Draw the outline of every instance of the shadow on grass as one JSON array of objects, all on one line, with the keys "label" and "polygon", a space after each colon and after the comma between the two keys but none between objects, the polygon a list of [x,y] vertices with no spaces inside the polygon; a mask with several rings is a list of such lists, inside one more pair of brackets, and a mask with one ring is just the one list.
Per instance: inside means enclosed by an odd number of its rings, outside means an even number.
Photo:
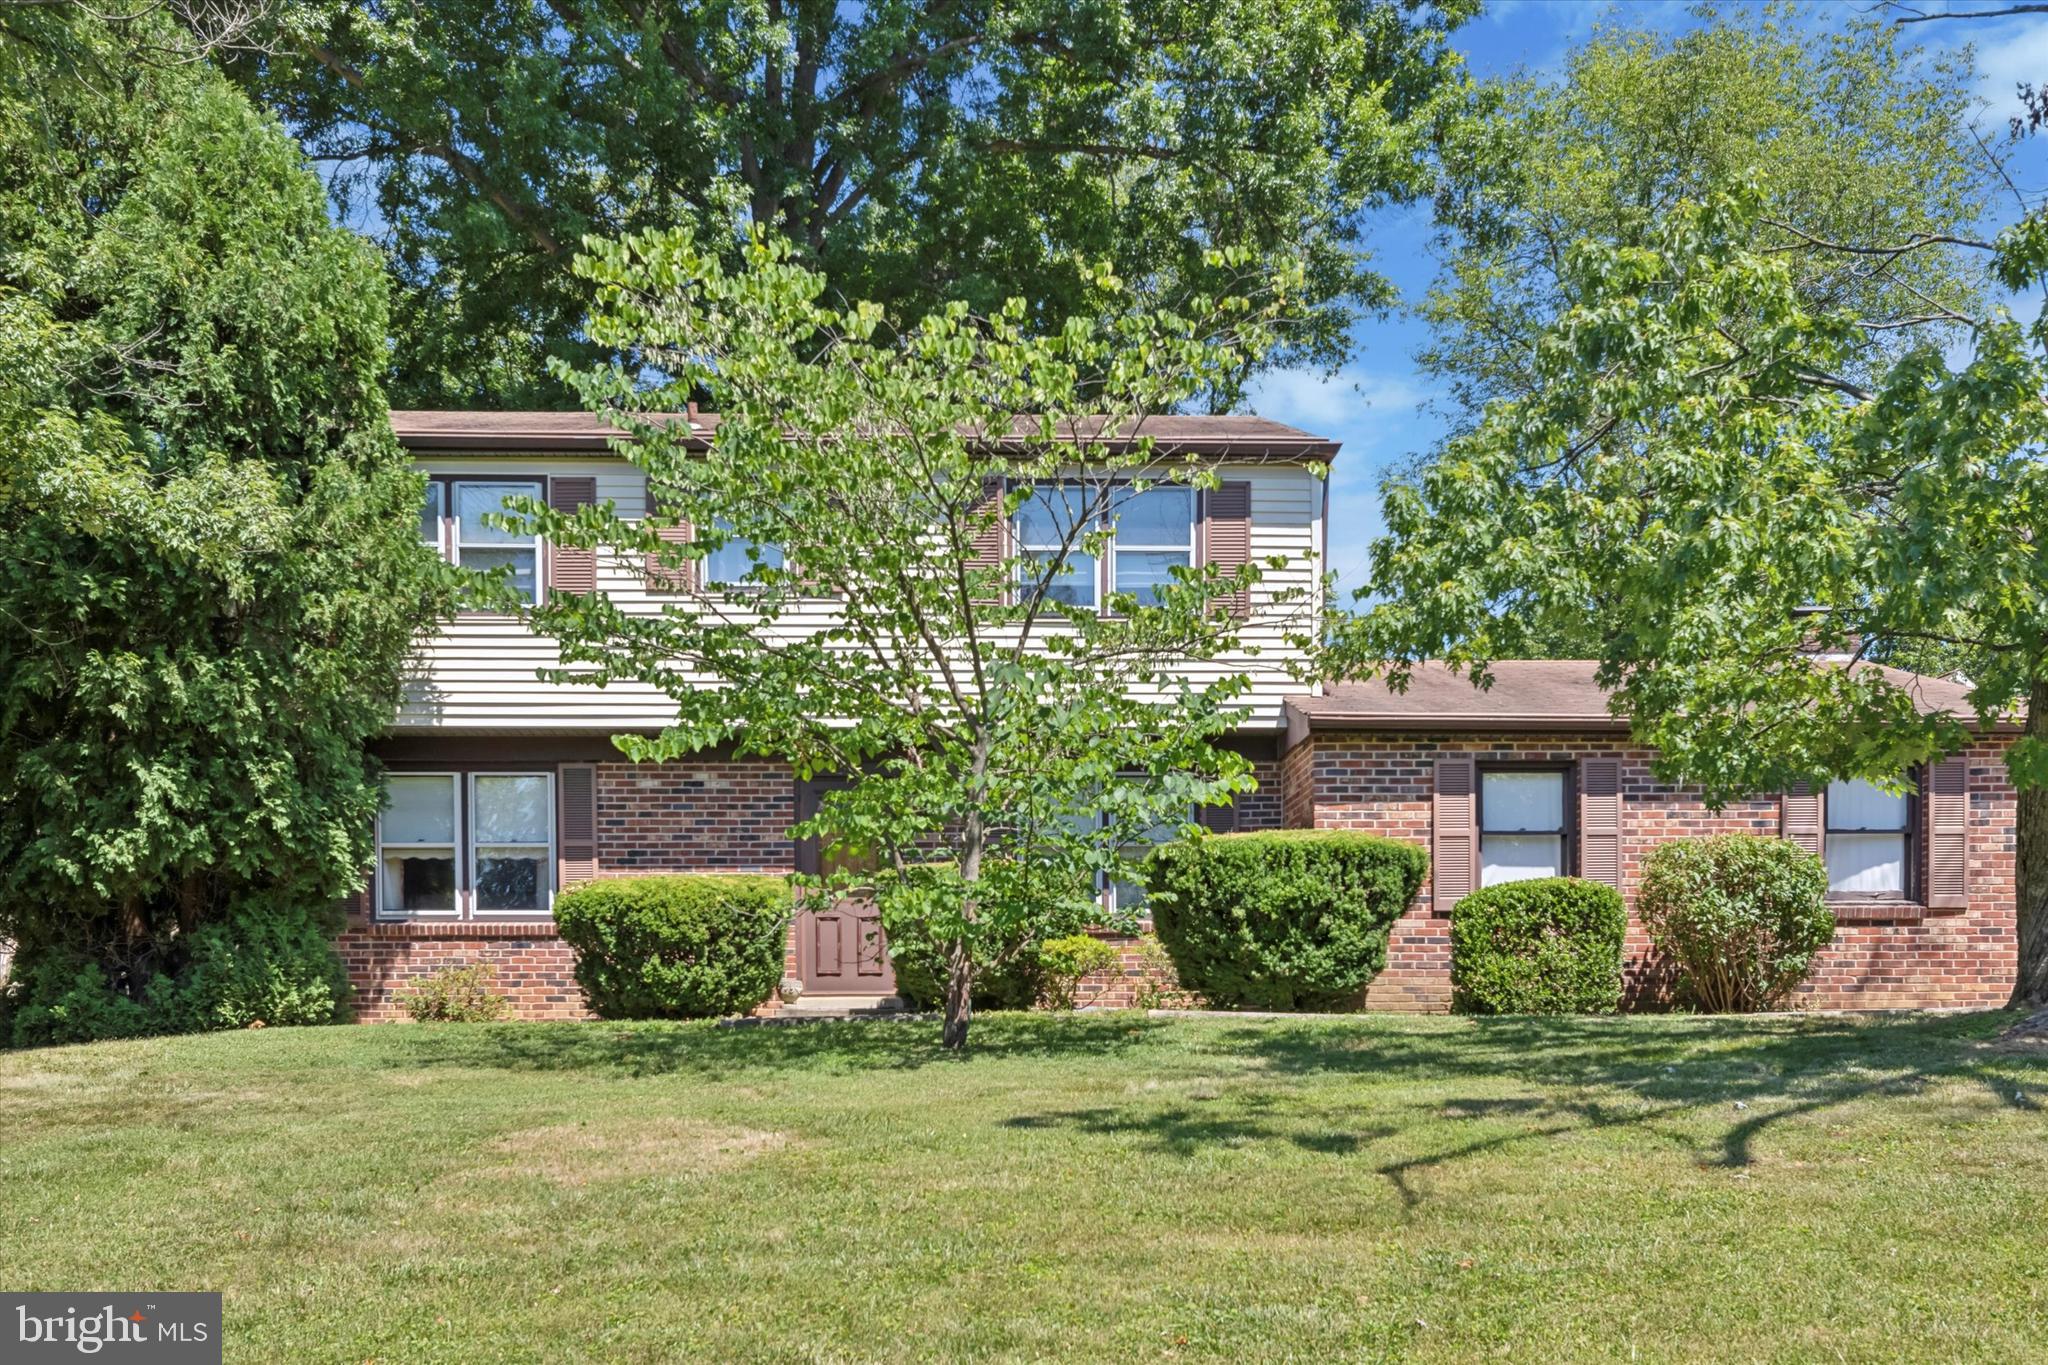
[{"label": "shadow on grass", "polygon": [[1510,1082],[1537,1087],[1538,1095],[1453,1097],[1421,1107],[1359,1091],[1361,1111],[1400,1120],[1329,1132],[1327,1102],[1287,1114],[1206,1113],[1177,1103],[1020,1116],[1005,1122],[1012,1129],[1055,1128],[1107,1136],[1145,1135],[1163,1150],[1185,1155],[1203,1145],[1279,1140],[1343,1160],[1371,1160],[1370,1145],[1420,1128],[1437,1131],[1432,1151],[1375,1164],[1410,1207],[1421,1200],[1413,1176],[1519,1144],[1608,1129],[1637,1130],[1690,1152],[1699,1150],[1699,1116],[1725,1113],[1708,1164],[1737,1169],[1753,1163],[1758,1141],[1772,1126],[1866,1099],[1911,1096],[1933,1084],[1958,1081],[1982,1087],[2002,1105],[2035,1114],[2042,1108],[2028,1088],[2048,1084],[2048,1058],[2016,1058],[1981,1046],[2010,1020],[2002,1014],[1752,1018],[1474,1019],[1431,1031],[1333,1027],[1323,1021],[1230,1027],[1204,1040],[1204,1051],[1248,1059],[1258,1074],[1287,1081],[1350,1076],[1374,1083]]},{"label": "shadow on grass", "polygon": [[963,1056],[940,1047],[938,1023],[931,1021],[822,1021],[795,1026],[726,1028],[702,1024],[630,1023],[521,1024],[471,1028],[422,1030],[388,1055],[388,1065],[609,1073],[639,1077],[674,1074],[713,1079],[784,1073],[852,1073],[966,1064],[1001,1058],[1081,1059],[1125,1052],[1170,1025],[1138,1015],[1056,1015],[1017,1013],[978,1018],[971,1033],[972,1049]]}]

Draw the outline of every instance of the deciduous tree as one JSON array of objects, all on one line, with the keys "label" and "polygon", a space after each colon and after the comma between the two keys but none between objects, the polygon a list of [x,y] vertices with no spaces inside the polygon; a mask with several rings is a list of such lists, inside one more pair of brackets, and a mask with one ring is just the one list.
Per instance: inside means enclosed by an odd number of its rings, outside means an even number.
[{"label": "deciduous tree", "polygon": [[652,5],[628,0],[465,0],[428,6],[313,2],[285,7],[267,52],[246,53],[232,68],[333,166],[345,216],[380,234],[397,287],[393,401],[419,406],[558,406],[572,401],[542,366],[548,354],[600,355],[580,325],[587,295],[570,266],[580,240],[687,223],[733,258],[751,224],[783,233],[841,297],[878,300],[905,319],[957,298],[985,313],[1022,296],[1032,326],[1056,326],[1086,305],[1086,259],[1171,291],[1219,288],[1204,253],[1221,245],[1300,254],[1307,269],[1290,358],[1322,364],[1344,356],[1355,312],[1385,307],[1393,295],[1365,256],[1364,211],[1426,191],[1429,113],[1459,69],[1443,38],[1476,7],[1472,0],[1022,0],[918,0],[849,6],[824,0]]},{"label": "deciduous tree", "polygon": [[[874,896],[890,942],[944,960],[947,1046],[966,1044],[974,982],[1053,926],[1090,921],[1098,880],[1129,872],[1117,850],[1250,786],[1246,761],[1216,743],[1235,723],[1258,662],[1229,601],[1251,590],[1263,567],[1177,566],[1102,605],[1076,592],[1120,519],[1214,483],[1213,463],[1155,444],[1149,425],[1270,346],[1279,296],[1198,298],[1177,314],[1139,306],[1109,274],[1090,277],[1103,309],[1044,328],[1018,300],[985,317],[951,303],[900,332],[878,304],[829,302],[829,282],[778,241],[756,233],[738,270],[724,269],[721,250],[678,230],[595,245],[577,268],[598,287],[593,338],[639,365],[562,371],[587,404],[631,433],[619,450],[646,472],[655,513],[625,521],[610,506],[533,514],[558,544],[601,546],[678,588],[656,615],[598,596],[555,597],[534,616],[561,643],[563,680],[652,683],[675,701],[678,720],[657,738],[620,738],[632,758],[664,760],[720,744],[847,780],[800,829],[833,850],[812,894]],[[1297,588],[1265,594],[1258,620],[1306,652],[1314,632],[1313,593]],[[1029,504],[1038,533],[1027,548],[1006,548],[1003,527]],[[711,394],[719,420],[705,429],[675,414],[700,390]],[[1243,261],[1218,255],[1210,269],[1241,270]],[[706,582],[713,553],[724,583]]]},{"label": "deciduous tree", "polygon": [[[1773,197],[1761,191],[1674,207],[1642,246],[1584,242],[1570,254],[1559,318],[1536,347],[1528,392],[1490,404],[1477,424],[1386,490],[1387,537],[1375,545],[1373,583],[1382,601],[1350,626],[1341,650],[1353,672],[1385,667],[1397,680],[1415,659],[1442,658],[1484,683],[1489,665],[1569,631],[1593,642],[1603,681],[1666,776],[1699,783],[1713,800],[1849,775],[1896,783],[1908,768],[1962,748],[1976,723],[2025,712],[2025,732],[2006,757],[2019,792],[2018,1004],[2048,1004],[2048,572],[2039,553],[2048,525],[2048,319],[2022,323],[2002,313],[1974,321],[1972,359],[1958,372],[1928,343],[1888,360],[1866,317],[1815,307],[1793,261],[1760,232]],[[1972,716],[1921,713],[1908,691],[1863,661],[1917,643],[1967,649]],[[2035,214],[2005,232],[1991,258],[2007,288],[2039,287],[2048,271],[2048,220]],[[1903,257],[1925,245],[1910,238],[1880,246]]]}]

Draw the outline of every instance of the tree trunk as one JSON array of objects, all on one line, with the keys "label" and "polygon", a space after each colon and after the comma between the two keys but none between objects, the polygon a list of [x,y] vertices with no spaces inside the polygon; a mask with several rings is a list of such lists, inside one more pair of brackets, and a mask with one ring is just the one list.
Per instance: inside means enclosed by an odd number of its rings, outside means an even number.
[{"label": "tree trunk", "polygon": [[948,950],[948,970],[942,1031],[942,1045],[946,1050],[961,1051],[965,1049],[972,1015],[971,992],[973,981],[971,956],[965,942],[955,942]]},{"label": "tree trunk", "polygon": [[[2021,789],[2017,796],[2015,877],[2018,963],[2011,1005],[2033,1009],[2048,1007],[2048,788]],[[2037,743],[2048,743],[2048,680],[2036,679],[2030,690],[2026,734]]]}]

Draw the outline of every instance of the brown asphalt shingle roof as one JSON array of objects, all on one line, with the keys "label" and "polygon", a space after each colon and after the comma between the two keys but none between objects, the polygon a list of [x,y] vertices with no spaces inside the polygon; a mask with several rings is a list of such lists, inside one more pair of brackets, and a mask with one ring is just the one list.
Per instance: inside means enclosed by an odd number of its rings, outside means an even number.
[{"label": "brown asphalt shingle roof", "polygon": [[[407,448],[422,451],[563,451],[600,451],[621,431],[587,412],[393,410],[389,416],[395,433]],[[1212,455],[1249,460],[1330,460],[1337,454],[1339,443],[1266,418],[1248,415],[1217,416],[1153,416],[1129,434],[1151,435],[1160,454]],[[706,438],[717,428],[718,414],[700,412],[692,420]],[[1086,435],[1091,425],[1079,424],[1076,435]],[[671,420],[681,420],[681,414],[666,414]]]},{"label": "brown asphalt shingle roof", "polygon": [[[1286,703],[1291,729],[1304,726],[1309,729],[1627,731],[1627,723],[1609,712],[1606,692],[1595,683],[1596,664],[1590,660],[1498,661],[1492,666],[1493,686],[1483,692],[1463,676],[1436,662],[1416,665],[1406,693],[1394,693],[1383,680],[1333,685],[1325,695],[1290,698]],[[1974,719],[1964,683],[1866,663],[1915,696],[1923,712],[1948,711],[1965,720]]]}]

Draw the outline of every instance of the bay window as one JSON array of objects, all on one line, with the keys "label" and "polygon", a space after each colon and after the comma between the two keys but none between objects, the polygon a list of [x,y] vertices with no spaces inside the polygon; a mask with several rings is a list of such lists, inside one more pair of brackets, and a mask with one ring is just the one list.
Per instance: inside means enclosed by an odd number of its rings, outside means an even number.
[{"label": "bay window", "polygon": [[1504,769],[1481,772],[1479,798],[1480,886],[1488,886],[1526,879],[1566,875],[1567,868],[1567,809],[1565,771]]},{"label": "bay window", "polygon": [[378,914],[385,918],[539,917],[551,912],[555,878],[553,777],[547,773],[393,773],[386,778],[386,805],[378,821]]},{"label": "bay window", "polygon": [[1895,900],[1907,898],[1911,882],[1913,802],[1908,794],[1887,792],[1875,784],[1861,780],[1835,781],[1828,786],[1824,804],[1826,826],[1823,841],[1830,896]]}]

